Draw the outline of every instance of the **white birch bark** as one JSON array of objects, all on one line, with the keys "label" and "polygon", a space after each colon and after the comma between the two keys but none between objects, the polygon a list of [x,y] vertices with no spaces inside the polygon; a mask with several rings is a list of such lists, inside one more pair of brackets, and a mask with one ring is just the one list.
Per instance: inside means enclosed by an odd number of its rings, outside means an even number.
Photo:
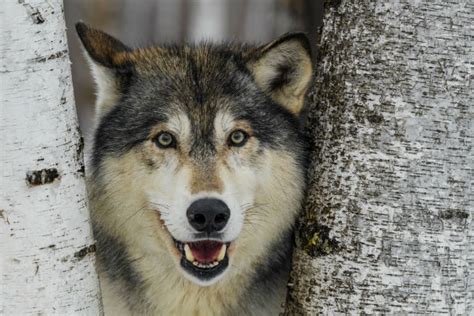
[{"label": "white birch bark", "polygon": [[320,43],[320,54],[309,116],[308,131],[314,143],[308,197],[302,226],[297,238],[287,311],[291,315],[391,314],[474,315],[474,149],[474,111],[473,76],[474,2],[467,0],[436,1],[428,0],[404,0],[376,1],[344,0],[327,8]]},{"label": "white birch bark", "polygon": [[82,147],[75,110],[62,4],[61,0],[8,0],[1,3],[0,10],[1,31],[0,98],[1,102],[0,123],[0,168],[1,172],[0,225],[0,315],[101,314],[100,294],[95,269],[94,246],[89,223],[82,157]]}]

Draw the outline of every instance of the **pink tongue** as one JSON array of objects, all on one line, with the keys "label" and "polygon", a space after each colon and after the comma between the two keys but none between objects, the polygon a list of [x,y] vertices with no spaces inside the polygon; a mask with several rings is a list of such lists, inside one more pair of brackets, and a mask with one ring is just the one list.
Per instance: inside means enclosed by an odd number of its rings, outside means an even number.
[{"label": "pink tongue", "polygon": [[212,241],[206,240],[208,241],[201,241],[188,244],[194,257],[198,262],[203,263],[210,263],[216,261],[220,250],[223,245],[222,243],[216,241]]}]

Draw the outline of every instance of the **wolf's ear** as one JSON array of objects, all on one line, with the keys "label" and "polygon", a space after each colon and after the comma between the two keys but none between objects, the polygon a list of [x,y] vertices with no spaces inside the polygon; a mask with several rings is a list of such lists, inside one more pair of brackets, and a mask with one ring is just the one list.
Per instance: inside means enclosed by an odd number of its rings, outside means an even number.
[{"label": "wolf's ear", "polygon": [[269,95],[274,100],[296,115],[300,113],[304,103],[304,97],[312,77],[312,67],[310,43],[305,34],[301,33],[294,33],[285,35],[278,39],[273,41],[257,50],[255,54],[250,60],[248,64],[251,71],[258,86]]},{"label": "wolf's ear", "polygon": [[124,88],[133,70],[133,64],[130,52],[133,51],[118,40],[103,32],[92,28],[81,22],[76,24],[76,30],[81,41],[85,49],[98,90],[97,97],[97,110],[99,115],[108,111],[111,107],[117,103]]}]

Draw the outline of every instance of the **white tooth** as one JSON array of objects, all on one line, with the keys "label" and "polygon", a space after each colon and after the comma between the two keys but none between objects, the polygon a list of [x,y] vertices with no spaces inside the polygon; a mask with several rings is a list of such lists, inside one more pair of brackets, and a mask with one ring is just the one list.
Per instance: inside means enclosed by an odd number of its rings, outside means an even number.
[{"label": "white tooth", "polygon": [[222,261],[224,259],[226,252],[226,248],[227,248],[226,244],[223,244],[218,255],[217,260],[218,261]]},{"label": "white tooth", "polygon": [[193,261],[193,265],[197,266],[200,264],[196,261]]},{"label": "white tooth", "polygon": [[194,263],[194,259],[195,259],[190,248],[188,244],[186,244],[184,245],[184,249],[185,255],[187,260]]}]

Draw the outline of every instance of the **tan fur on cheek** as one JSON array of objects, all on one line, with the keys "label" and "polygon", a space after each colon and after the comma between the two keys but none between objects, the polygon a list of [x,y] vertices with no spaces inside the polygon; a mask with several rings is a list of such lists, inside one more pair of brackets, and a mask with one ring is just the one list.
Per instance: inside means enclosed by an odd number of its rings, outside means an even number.
[{"label": "tan fur on cheek", "polygon": [[171,237],[171,235],[166,226],[164,220],[161,219],[160,211],[156,210],[154,214],[155,215],[157,220],[157,221],[161,224],[156,226],[156,230],[158,235],[162,236],[161,240],[165,241],[166,245],[169,250],[176,258],[178,260],[180,259],[181,255],[180,251],[176,248],[173,241]]},{"label": "tan fur on cheek", "polygon": [[102,168],[103,184],[100,188],[96,188],[93,198],[91,198],[93,219],[98,222],[103,226],[113,235],[133,237],[138,242],[143,234],[149,236],[155,235],[156,229],[161,227],[160,221],[156,216],[156,211],[149,204],[147,192],[155,176],[153,172],[155,169],[150,167],[149,162],[150,158],[156,165],[166,158],[158,155],[150,156],[148,144],[144,144],[144,146],[138,147],[126,154],[118,158],[108,158],[104,160]]},{"label": "tan fur on cheek", "polygon": [[253,206],[247,210],[245,217],[246,217],[242,233],[237,241],[235,259],[239,265],[241,261],[252,262],[258,262],[265,259],[266,251],[279,235],[289,228],[287,223],[294,223],[296,217],[300,209],[303,196],[304,175],[293,161],[294,159],[291,154],[281,151],[265,151],[260,158],[266,163],[257,172],[255,176],[257,180],[255,195],[255,202]]}]

